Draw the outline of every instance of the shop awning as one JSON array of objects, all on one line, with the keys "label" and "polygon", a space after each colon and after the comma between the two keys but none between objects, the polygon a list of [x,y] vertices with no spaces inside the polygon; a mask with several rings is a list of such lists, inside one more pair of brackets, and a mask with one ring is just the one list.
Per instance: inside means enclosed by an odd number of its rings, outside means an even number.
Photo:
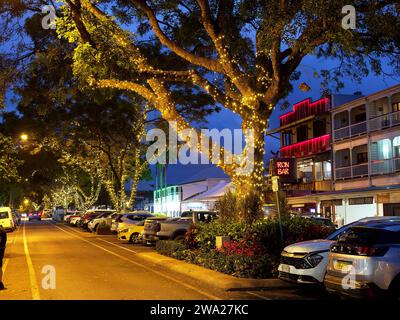
[{"label": "shop awning", "polygon": [[219,198],[223,196],[229,190],[231,186],[231,182],[226,181],[222,181],[217,184],[208,190],[191,198],[185,200],[185,202],[204,201],[215,201]]}]

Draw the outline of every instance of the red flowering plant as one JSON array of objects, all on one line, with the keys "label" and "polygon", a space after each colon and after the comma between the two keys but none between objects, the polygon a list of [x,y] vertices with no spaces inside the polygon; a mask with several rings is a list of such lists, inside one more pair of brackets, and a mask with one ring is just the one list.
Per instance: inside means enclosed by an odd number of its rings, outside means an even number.
[{"label": "red flowering plant", "polygon": [[225,242],[221,248],[215,250],[217,251],[224,254],[228,256],[235,255],[237,255],[251,257],[257,256],[263,254],[263,250],[261,246],[255,242],[251,241],[248,240],[250,239],[241,239],[243,240]]}]

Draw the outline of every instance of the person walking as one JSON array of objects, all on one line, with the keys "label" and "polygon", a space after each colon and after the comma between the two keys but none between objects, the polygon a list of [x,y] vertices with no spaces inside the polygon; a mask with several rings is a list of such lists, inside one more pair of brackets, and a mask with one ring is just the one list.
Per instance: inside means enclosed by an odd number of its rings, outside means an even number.
[{"label": "person walking", "polygon": [[2,290],[6,289],[2,281],[3,272],[2,271],[3,262],[4,254],[6,246],[7,240],[7,234],[5,230],[1,224],[0,226],[0,290]]}]

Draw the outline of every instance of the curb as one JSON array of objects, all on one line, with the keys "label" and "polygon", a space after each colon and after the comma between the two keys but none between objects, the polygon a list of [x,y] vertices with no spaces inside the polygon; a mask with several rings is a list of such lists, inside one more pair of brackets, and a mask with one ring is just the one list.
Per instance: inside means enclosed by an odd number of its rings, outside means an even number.
[{"label": "curb", "polygon": [[278,279],[254,279],[238,278],[199,266],[168,257],[155,252],[141,252],[136,254],[136,256],[153,263],[191,278],[197,281],[199,281],[211,286],[216,287],[224,291],[257,290],[267,289],[271,290],[286,289],[298,287],[294,284],[288,283]]}]

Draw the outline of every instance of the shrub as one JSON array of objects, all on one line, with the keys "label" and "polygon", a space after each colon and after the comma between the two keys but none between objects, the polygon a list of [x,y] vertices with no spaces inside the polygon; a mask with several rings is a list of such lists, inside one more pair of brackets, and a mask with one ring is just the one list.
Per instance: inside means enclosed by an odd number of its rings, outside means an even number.
[{"label": "shrub", "polygon": [[213,270],[238,277],[249,278],[270,278],[276,275],[278,260],[275,258],[268,255],[264,255],[250,256],[238,254],[233,254],[227,255],[216,250],[204,251],[199,250],[195,254],[191,254],[188,258],[187,261]]},{"label": "shrub", "polygon": [[184,260],[186,257],[188,253],[187,247],[184,241],[164,240],[160,240],[156,242],[156,250],[161,254],[178,259],[179,260]]}]

